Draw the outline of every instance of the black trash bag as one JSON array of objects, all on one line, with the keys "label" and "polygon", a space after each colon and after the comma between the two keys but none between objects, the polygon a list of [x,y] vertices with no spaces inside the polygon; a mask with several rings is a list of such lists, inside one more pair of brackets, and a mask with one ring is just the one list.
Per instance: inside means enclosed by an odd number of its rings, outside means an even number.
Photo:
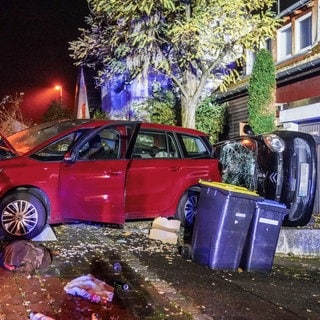
[{"label": "black trash bag", "polygon": [[45,268],[51,265],[52,261],[52,257],[50,252],[47,248],[42,245],[26,240],[19,240],[13,242],[6,246],[0,254],[0,265],[8,270],[31,274],[35,269],[41,268]]}]

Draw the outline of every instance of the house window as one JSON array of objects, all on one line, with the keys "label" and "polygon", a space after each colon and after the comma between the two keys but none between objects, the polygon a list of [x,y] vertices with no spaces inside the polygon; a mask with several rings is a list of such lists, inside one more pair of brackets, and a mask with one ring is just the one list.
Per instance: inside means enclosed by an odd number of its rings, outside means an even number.
[{"label": "house window", "polygon": [[277,35],[277,60],[280,61],[290,57],[293,55],[298,54],[310,48],[312,44],[312,12],[310,11],[303,15],[298,18],[293,18],[290,23],[279,29]]},{"label": "house window", "polygon": [[293,25],[289,24],[284,27],[278,30],[277,42],[278,56],[278,60],[281,60],[292,55],[292,26]]},{"label": "house window", "polygon": [[297,52],[301,51],[310,47],[312,43],[312,18],[311,13],[307,14],[296,20],[296,35],[295,33],[296,39],[296,48]]}]

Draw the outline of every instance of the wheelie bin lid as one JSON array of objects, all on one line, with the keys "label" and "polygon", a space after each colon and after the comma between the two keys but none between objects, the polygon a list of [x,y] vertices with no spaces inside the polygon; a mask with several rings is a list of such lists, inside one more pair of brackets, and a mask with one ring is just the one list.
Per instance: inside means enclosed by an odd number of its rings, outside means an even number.
[{"label": "wheelie bin lid", "polygon": [[208,181],[200,179],[199,181],[200,185],[208,186],[214,188],[216,188],[231,192],[239,193],[247,195],[259,197],[262,199],[263,199],[258,193],[250,190],[244,187],[237,186],[225,183],[220,182],[216,182]]}]

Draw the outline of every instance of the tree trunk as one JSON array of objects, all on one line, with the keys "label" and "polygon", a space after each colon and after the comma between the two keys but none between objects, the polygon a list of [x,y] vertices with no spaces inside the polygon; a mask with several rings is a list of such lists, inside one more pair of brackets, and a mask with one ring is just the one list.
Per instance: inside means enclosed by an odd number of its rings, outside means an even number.
[{"label": "tree trunk", "polygon": [[195,128],[195,115],[198,99],[195,98],[197,86],[197,81],[196,77],[193,73],[192,71],[188,70],[184,75],[184,82],[183,84],[184,90],[183,94],[181,98],[181,112],[182,126],[185,127],[191,128]]},{"label": "tree trunk", "polygon": [[182,126],[188,128],[195,128],[195,120],[196,104],[191,102],[193,101],[192,100],[188,100],[184,98],[186,97],[182,97],[181,102],[181,112]]}]

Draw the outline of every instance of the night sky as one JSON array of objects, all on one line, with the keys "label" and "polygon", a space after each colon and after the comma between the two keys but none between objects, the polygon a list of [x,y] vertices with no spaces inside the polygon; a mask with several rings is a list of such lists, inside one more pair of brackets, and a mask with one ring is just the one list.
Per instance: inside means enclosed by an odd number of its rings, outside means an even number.
[{"label": "night sky", "polygon": [[[0,0],[0,39],[1,43],[0,58],[0,99],[6,95],[14,95],[20,92],[25,92],[24,104],[31,100],[31,96],[39,95],[41,90],[52,88],[57,82],[63,86],[63,94],[65,103],[71,105],[73,101],[78,69],[73,64],[73,60],[69,57],[68,42],[77,39],[80,34],[79,28],[85,26],[84,18],[89,12],[86,0]],[[37,106],[28,105],[24,108],[35,112],[39,110]],[[45,98],[42,104],[48,104]]]}]

